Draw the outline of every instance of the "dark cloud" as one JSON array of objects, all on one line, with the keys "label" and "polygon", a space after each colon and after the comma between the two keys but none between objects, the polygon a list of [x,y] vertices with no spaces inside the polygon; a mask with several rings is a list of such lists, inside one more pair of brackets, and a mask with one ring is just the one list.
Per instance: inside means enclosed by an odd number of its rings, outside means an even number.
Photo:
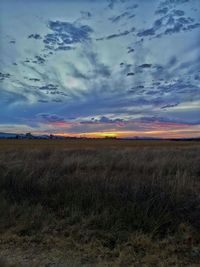
[{"label": "dark cloud", "polygon": [[194,85],[189,82],[184,82],[184,81],[179,79],[179,80],[165,84],[163,84],[157,87],[157,90],[161,93],[170,93],[174,96],[178,94],[181,95],[186,98],[187,101],[191,100],[189,99],[190,95],[193,99],[193,97],[196,93],[196,99],[198,99],[200,98],[198,93],[200,88],[199,87]]},{"label": "dark cloud", "polygon": [[117,34],[112,34],[105,37],[98,38],[95,40],[99,41],[107,39],[105,40],[107,40],[120,37],[123,36],[129,35],[131,33],[135,31],[135,30],[134,26],[132,29],[124,31],[125,32],[121,32]]},{"label": "dark cloud", "polygon": [[92,16],[91,12],[87,11],[81,11],[80,14],[81,12],[82,19],[88,19],[92,17]]},{"label": "dark cloud", "polygon": [[[137,34],[138,37],[148,37],[148,36],[152,38],[156,37],[158,38],[163,36],[164,35],[169,35],[187,31],[190,31],[200,27],[199,23],[194,20],[193,18],[185,16],[185,11],[178,9],[170,9],[169,7],[166,3],[162,8],[158,8],[155,13],[161,17],[157,19],[153,22],[153,26],[143,30],[139,31]],[[169,0],[168,2],[166,1],[169,5],[174,3],[173,8],[175,8],[174,7],[176,3],[180,3],[179,1]]]},{"label": "dark cloud", "polygon": [[[30,61],[33,63],[38,64],[44,64],[45,63],[45,59],[43,57],[39,56],[35,56],[34,60]],[[27,62],[31,62],[29,61],[24,61]]]},{"label": "dark cloud", "polygon": [[154,116],[148,116],[144,117],[141,117],[138,121],[146,123],[151,123],[155,122],[160,123],[172,123],[180,125],[182,124],[193,125],[198,125],[200,124],[200,120],[197,120],[193,121],[185,119],[177,118],[168,117]]},{"label": "dark cloud", "polygon": [[94,118],[90,119],[92,120],[82,121],[79,123],[84,124],[105,124],[109,123],[107,124],[123,123],[124,121],[123,119],[117,118],[113,119],[106,116],[102,116],[102,117],[96,119]]},{"label": "dark cloud", "polygon": [[130,47],[128,47],[128,54],[131,53],[132,53],[136,50]]},{"label": "dark cloud", "polygon": [[155,31],[161,28],[162,27],[163,19],[162,18],[160,19],[155,20],[154,25],[155,26],[153,26]]},{"label": "dark cloud", "polygon": [[32,34],[27,37],[30,39],[32,39],[39,40],[43,38],[39,35],[41,34]]},{"label": "dark cloud", "polygon": [[169,9],[166,7],[164,8],[163,8],[156,10],[155,14],[167,15],[165,14],[167,14]]},{"label": "dark cloud", "polygon": [[44,64],[46,60],[41,56],[36,56],[32,59],[30,58],[26,58],[24,61],[24,63],[32,63],[42,65]]},{"label": "dark cloud", "polygon": [[151,68],[152,66],[152,64],[148,64],[146,63],[141,65],[140,64],[139,68]]},{"label": "dark cloud", "polygon": [[138,85],[134,87],[132,87],[129,91],[128,89],[128,93],[133,93],[137,95],[140,95],[146,92],[147,91],[143,89],[146,87],[142,85]]},{"label": "dark cloud", "polygon": [[182,16],[186,13],[184,11],[180,10],[173,10],[173,14],[176,16]]},{"label": "dark cloud", "polygon": [[99,120],[100,123],[116,123],[123,122],[123,119],[117,118],[115,119],[111,119],[105,116],[102,116]]},{"label": "dark cloud", "polygon": [[114,23],[118,22],[123,18],[131,15],[130,14],[129,12],[125,12],[121,14],[122,15],[111,17],[113,18],[109,18],[109,20],[110,20]]},{"label": "dark cloud", "polygon": [[47,85],[39,87],[40,90],[54,91],[58,89],[58,86],[53,84],[47,84]]},{"label": "dark cloud", "polygon": [[115,8],[114,7],[114,3],[115,5],[116,0],[107,0],[108,2],[108,7],[111,9]]},{"label": "dark cloud", "polygon": [[200,23],[197,23],[189,25],[185,28],[186,32],[188,29],[189,31],[200,27]]},{"label": "dark cloud", "polygon": [[63,46],[62,45],[58,46],[55,50],[56,51],[67,51],[75,49],[74,48],[70,46]]},{"label": "dark cloud", "polygon": [[182,30],[183,25],[181,23],[177,23],[172,26],[174,27],[168,28],[166,29],[164,33],[165,35],[169,34],[178,33]]},{"label": "dark cloud", "polygon": [[62,101],[61,99],[53,99],[52,102],[59,103],[63,102]]},{"label": "dark cloud", "polygon": [[35,78],[29,78],[30,81],[39,82],[40,80],[41,79]]},{"label": "dark cloud", "polygon": [[195,80],[200,80],[200,75],[196,74],[194,77]]},{"label": "dark cloud", "polygon": [[42,119],[44,121],[48,123],[57,122],[65,122],[64,118],[55,114],[45,113],[39,113],[41,114],[37,114],[37,117]]},{"label": "dark cloud", "polygon": [[155,86],[159,86],[161,83],[157,81],[155,82],[153,82],[152,85]]},{"label": "dark cloud", "polygon": [[155,30],[153,28],[149,28],[151,29],[144,30],[138,33],[137,36],[140,37],[151,36],[155,35]]},{"label": "dark cloud", "polygon": [[88,26],[86,25],[77,25],[74,23],[65,22],[61,21],[49,21],[48,26],[49,28],[53,33],[46,34],[43,41],[45,43],[45,47],[48,49],[55,50],[68,50],[72,48],[68,45],[70,45],[86,41],[90,39],[90,33],[94,31]]},{"label": "dark cloud", "polygon": [[134,4],[134,5],[128,7],[128,9],[136,9],[140,6],[138,4]]},{"label": "dark cloud", "polygon": [[11,77],[12,76],[8,73],[4,73],[0,72],[0,81],[4,81],[2,80],[7,79]]},{"label": "dark cloud", "polygon": [[50,90],[49,91],[48,89],[47,94],[54,95],[60,95],[67,96],[67,94],[63,93],[65,92],[54,90],[56,91]]},{"label": "dark cloud", "polygon": [[135,88],[139,89],[143,89],[145,87],[143,85],[139,85]]},{"label": "dark cloud", "polygon": [[182,24],[186,24],[185,25],[193,22],[193,19],[189,17],[188,18],[182,17],[180,17],[180,19],[179,17],[177,21]]},{"label": "dark cloud", "polygon": [[164,0],[166,1],[162,1],[160,4],[160,7],[172,7],[176,5],[183,4],[188,2],[191,0]]},{"label": "dark cloud", "polygon": [[48,101],[46,100],[39,99],[38,102],[43,103],[48,103]]},{"label": "dark cloud", "polygon": [[127,73],[127,76],[134,76],[136,74],[132,72],[129,73]]},{"label": "dark cloud", "polygon": [[176,66],[177,60],[176,56],[172,56],[169,60],[168,65],[167,63],[167,68],[170,68],[174,66],[175,64]]},{"label": "dark cloud", "polygon": [[135,17],[135,14],[131,14],[133,15],[128,16],[128,19],[131,19]]},{"label": "dark cloud", "polygon": [[160,108],[163,109],[172,108],[178,106],[179,104],[180,103],[176,103],[172,104],[168,104]]}]

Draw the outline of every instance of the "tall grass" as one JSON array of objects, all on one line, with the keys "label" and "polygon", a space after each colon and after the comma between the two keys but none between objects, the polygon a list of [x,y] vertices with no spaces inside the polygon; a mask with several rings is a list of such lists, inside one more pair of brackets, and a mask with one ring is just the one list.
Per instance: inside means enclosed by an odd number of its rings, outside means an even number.
[{"label": "tall grass", "polygon": [[[168,148],[153,149],[147,148],[112,150],[98,150],[92,149],[72,150],[32,149],[28,151],[18,150],[0,151],[0,232],[16,227],[21,222],[20,234],[29,235],[42,230],[55,219],[64,221],[65,226],[78,224],[85,229],[105,231],[119,237],[120,233],[124,231],[128,232],[139,231],[163,236],[176,231],[181,223],[186,223],[198,231],[200,214],[200,148]],[[114,242],[109,246],[115,246]]]}]

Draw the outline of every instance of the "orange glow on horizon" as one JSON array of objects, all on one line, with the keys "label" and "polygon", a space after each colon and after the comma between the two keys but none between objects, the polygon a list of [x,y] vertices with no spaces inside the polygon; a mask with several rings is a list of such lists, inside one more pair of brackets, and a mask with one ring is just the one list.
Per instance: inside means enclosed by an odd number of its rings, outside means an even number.
[{"label": "orange glow on horizon", "polygon": [[108,131],[94,132],[74,133],[58,133],[54,134],[57,136],[74,137],[98,138],[113,137],[121,138],[136,137],[148,137],[169,138],[173,138],[196,137],[194,136],[199,137],[200,133],[198,129],[193,129],[189,128],[191,129],[179,129],[169,130],[141,131]]}]

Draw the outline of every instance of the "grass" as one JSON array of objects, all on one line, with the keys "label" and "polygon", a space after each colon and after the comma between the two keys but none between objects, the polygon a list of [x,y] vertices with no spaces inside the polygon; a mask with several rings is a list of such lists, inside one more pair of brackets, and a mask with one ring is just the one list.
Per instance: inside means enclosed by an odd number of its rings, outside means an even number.
[{"label": "grass", "polygon": [[15,148],[24,150],[25,149],[45,148],[52,149],[64,148],[69,149],[83,149],[87,148],[100,149],[104,148],[105,149],[110,149],[117,148],[122,149],[126,148],[147,147],[151,147],[156,148],[165,147],[169,148],[170,147],[174,148],[175,147],[183,147],[200,146],[200,141],[181,141],[159,140],[126,140],[104,139],[87,139],[83,140],[79,139],[75,140],[34,140],[23,139],[19,140],[13,139],[0,139],[0,150],[6,150]]},{"label": "grass", "polygon": [[[27,141],[19,140],[16,146],[10,144],[15,140],[9,140],[0,151],[0,241],[2,245],[9,244],[26,249],[27,244],[36,244],[43,249],[56,248],[79,262],[80,266],[87,266],[83,264],[93,264],[89,266],[198,266],[200,259],[200,247],[199,243],[200,231],[199,219],[200,215],[200,146],[192,144],[191,146],[176,142],[172,145],[156,143],[151,140],[148,147],[146,141],[142,147],[141,141],[133,142],[129,149],[125,140],[123,145],[114,140],[96,141],[82,141],[80,150],[76,144],[73,150],[70,141],[49,144],[52,141]],[[105,141],[114,147],[106,149],[103,145]]]}]

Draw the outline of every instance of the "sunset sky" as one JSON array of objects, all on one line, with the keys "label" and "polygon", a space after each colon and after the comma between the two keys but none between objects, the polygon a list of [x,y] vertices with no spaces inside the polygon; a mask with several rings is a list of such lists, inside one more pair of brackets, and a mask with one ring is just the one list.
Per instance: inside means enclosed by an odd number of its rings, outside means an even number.
[{"label": "sunset sky", "polygon": [[151,137],[195,137],[200,136],[200,9],[199,0],[22,0],[0,0],[0,132],[5,132],[43,134],[61,134],[75,136],[102,137],[107,136],[130,137],[138,136]]}]

